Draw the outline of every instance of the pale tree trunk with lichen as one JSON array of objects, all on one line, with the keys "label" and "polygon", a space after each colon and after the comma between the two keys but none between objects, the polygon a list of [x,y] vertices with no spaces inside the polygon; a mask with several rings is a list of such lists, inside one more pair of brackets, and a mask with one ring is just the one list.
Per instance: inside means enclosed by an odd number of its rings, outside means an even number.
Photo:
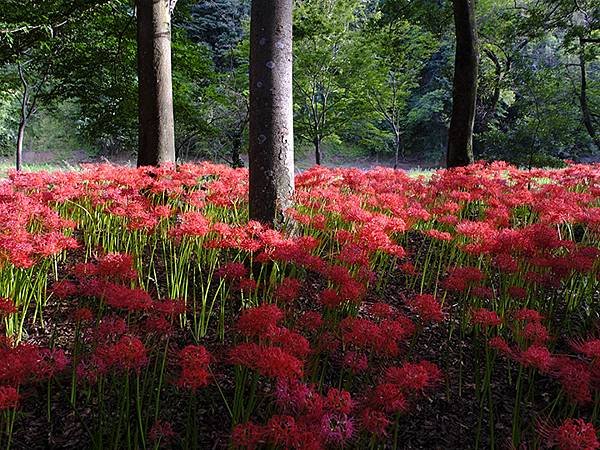
[{"label": "pale tree trunk with lichen", "polygon": [[293,0],[253,0],[251,10],[250,53],[250,107],[249,130],[249,170],[250,174],[249,211],[250,218],[271,226],[278,227],[283,223],[285,212],[291,205],[294,183],[293,138],[292,58],[292,14]]}]

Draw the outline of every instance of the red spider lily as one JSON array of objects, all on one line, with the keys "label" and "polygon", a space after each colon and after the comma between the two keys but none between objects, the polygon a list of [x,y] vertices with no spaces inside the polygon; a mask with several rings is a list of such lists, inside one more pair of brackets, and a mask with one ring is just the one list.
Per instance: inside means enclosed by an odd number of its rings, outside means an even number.
[{"label": "red spider lily", "polygon": [[16,313],[18,310],[15,305],[13,301],[7,298],[1,298],[0,296],[0,317],[4,317],[9,316]]},{"label": "red spider lily", "polygon": [[437,230],[435,229],[430,229],[432,230],[427,230],[423,232],[423,234],[434,239],[441,241],[450,241],[454,238],[453,237],[449,232]]},{"label": "red spider lily", "polygon": [[397,384],[391,383],[383,383],[376,386],[369,394],[369,406],[382,411],[388,414],[397,413],[403,413],[407,412],[409,408],[408,401],[402,389]]},{"label": "red spider lily", "polygon": [[181,350],[178,354],[179,365],[181,366],[181,374],[176,382],[177,386],[194,391],[201,387],[205,386],[209,383],[210,375],[208,370],[208,366],[212,358],[206,349],[202,346],[192,345],[188,345]]},{"label": "red spider lily", "polygon": [[493,289],[489,287],[485,286],[474,286],[471,290],[470,294],[477,298],[486,299],[493,299],[495,295]]},{"label": "red spider lily", "polygon": [[348,243],[343,247],[338,256],[338,259],[342,262],[351,265],[365,266],[369,264],[369,256],[367,251],[359,245],[355,243]]},{"label": "red spider lily", "polygon": [[246,423],[236,425],[233,430],[231,439],[232,441],[232,445],[236,448],[251,450],[258,448],[260,444],[264,444],[266,437],[266,428],[251,422]]},{"label": "red spider lily", "polygon": [[344,368],[348,369],[351,373],[356,374],[362,373],[368,369],[368,360],[365,354],[352,351],[348,351],[344,354],[343,363]]},{"label": "red spider lily", "polygon": [[418,295],[408,301],[408,305],[411,310],[419,315],[424,322],[440,322],[444,320],[444,316],[441,305],[432,294],[423,294],[422,295]]},{"label": "red spider lily", "polygon": [[522,351],[516,355],[516,360],[521,364],[527,367],[533,367],[545,374],[551,368],[553,361],[550,351],[544,346],[534,344],[527,348],[526,350]]},{"label": "red spider lily", "polygon": [[298,442],[298,428],[294,418],[290,416],[282,415],[276,415],[270,418],[265,428],[269,441],[273,443],[276,447],[285,448],[292,448],[297,446]]},{"label": "red spider lily", "polygon": [[391,367],[386,370],[384,377],[385,383],[395,384],[406,392],[422,391],[427,388],[431,387],[438,383],[442,378],[442,372],[436,365],[428,361],[422,361],[418,363],[406,363],[399,367]]},{"label": "red spider lily", "polygon": [[231,262],[232,263],[223,264],[215,273],[216,276],[220,278],[224,278],[228,280],[238,280],[247,277],[249,272],[245,265],[241,263]]},{"label": "red spider lily", "polygon": [[354,403],[349,392],[344,390],[340,390],[335,388],[331,388],[328,392],[325,401],[326,407],[328,410],[344,414],[350,414],[353,408]]},{"label": "red spider lily", "polygon": [[414,266],[411,262],[406,262],[399,265],[399,269],[403,272],[408,275],[412,275],[414,276],[418,274],[418,272]]},{"label": "red spider lily", "polygon": [[94,317],[94,313],[88,308],[77,308],[73,314],[73,318],[75,322],[79,324],[83,323],[90,322],[92,321]]},{"label": "red spider lily", "polygon": [[111,283],[106,283],[103,290],[102,297],[106,303],[108,305],[114,308],[126,310],[131,312],[140,311],[146,311],[153,307],[153,302],[151,296],[144,290],[140,288],[131,288]]},{"label": "red spider lily", "polygon": [[398,317],[392,320],[387,319],[378,324],[366,319],[348,317],[340,322],[340,327],[343,339],[346,343],[360,349],[370,350],[378,354],[383,354],[394,356],[398,354],[398,344],[415,332],[415,326],[407,317]]},{"label": "red spider lily", "polygon": [[166,300],[152,302],[151,309],[157,313],[164,315],[170,318],[172,318],[186,313],[187,308],[184,299],[164,299]]},{"label": "red spider lily", "polygon": [[63,299],[73,296],[77,295],[79,293],[79,289],[77,285],[70,281],[66,280],[62,280],[54,283],[50,289],[50,292],[57,297]]},{"label": "red spider lily", "polygon": [[282,282],[276,289],[274,295],[277,300],[283,303],[290,303],[298,297],[302,284],[300,280],[293,278],[285,278]]},{"label": "red spider lily", "polygon": [[342,344],[339,339],[334,333],[327,331],[323,331],[318,337],[317,342],[315,346],[315,351],[318,353],[333,354],[339,349]]},{"label": "red spider lily", "polygon": [[548,330],[539,322],[530,322],[525,324],[524,328],[520,331],[519,335],[527,341],[537,345],[544,345],[550,338]]},{"label": "red spider lily", "polygon": [[160,336],[170,336],[173,332],[173,325],[167,320],[161,316],[151,316],[146,319],[144,325],[144,329],[146,333],[150,334],[154,334]]},{"label": "red spider lily", "polygon": [[303,373],[303,362],[289,353],[278,347],[268,346],[263,346],[252,343],[242,343],[232,348],[229,352],[229,359],[232,364],[246,367],[255,370],[263,376],[277,378],[290,378],[301,377]]},{"label": "red spider lily", "polygon": [[386,319],[393,318],[397,312],[396,309],[387,303],[381,302],[371,304],[367,308],[368,312],[374,316],[380,319]]},{"label": "red spider lily", "polygon": [[0,386],[0,411],[16,408],[19,404],[20,396],[16,388],[9,386]]},{"label": "red spider lily", "polygon": [[128,329],[127,325],[124,320],[118,317],[114,316],[110,316],[102,319],[95,331],[95,336],[97,341],[101,343],[105,343],[118,340],[118,338],[125,334]]},{"label": "red spider lily", "polygon": [[532,309],[522,308],[513,312],[512,315],[513,319],[518,321],[533,322],[541,322],[545,317],[539,312]]},{"label": "red spider lily", "polygon": [[151,442],[155,444],[170,444],[176,434],[171,423],[166,421],[156,420],[152,426],[149,431],[148,436]]},{"label": "red spider lily", "polygon": [[201,212],[195,211],[189,211],[179,215],[178,218],[179,223],[177,227],[171,230],[171,236],[176,238],[185,236],[194,237],[204,237],[210,230],[210,222]]},{"label": "red spider lily", "polygon": [[584,405],[590,403],[592,399],[591,384],[592,386],[592,373],[589,366],[581,361],[566,357],[555,357],[552,364],[550,375],[558,379],[570,400],[578,404]]},{"label": "red spider lily", "polygon": [[360,426],[368,432],[381,437],[387,436],[387,429],[390,425],[390,421],[385,413],[379,410],[367,407],[360,412]]},{"label": "red spider lily", "polygon": [[285,378],[281,378],[277,380],[275,392],[276,401],[278,406],[284,411],[295,415],[309,415],[321,417],[325,402],[322,396],[312,387],[295,379]]},{"label": "red spider lily", "polygon": [[99,369],[100,374],[104,373],[113,368],[123,370],[127,372],[132,371],[139,372],[148,362],[147,350],[141,340],[137,337],[125,335],[120,338],[116,343],[100,346],[95,351],[93,357],[93,362]]},{"label": "red spider lily", "polygon": [[548,446],[555,446],[561,450],[594,450],[600,448],[600,443],[597,437],[597,433],[592,423],[585,422],[583,419],[570,419],[565,420],[560,426],[553,428],[543,424],[538,427],[538,431]]},{"label": "red spider lily", "polygon": [[244,278],[237,281],[237,289],[247,294],[250,294],[255,291],[257,287],[257,283],[254,279]]},{"label": "red spider lily", "polygon": [[331,445],[343,447],[352,439],[355,429],[353,420],[344,413],[325,413],[321,420],[321,434],[326,442]]},{"label": "red spider lily", "polygon": [[301,316],[298,321],[298,328],[310,332],[314,332],[321,328],[323,324],[323,318],[321,314],[315,311],[306,311]]},{"label": "red spider lily", "polygon": [[571,347],[576,351],[581,354],[582,354],[591,359],[596,360],[600,359],[600,339],[589,339],[585,341],[579,340],[574,340],[570,342]]},{"label": "red spider lily", "polygon": [[9,383],[16,386],[20,385],[27,381],[41,381],[46,380],[65,369],[69,361],[62,350],[53,350],[41,348],[32,344],[25,343],[14,347],[0,348],[0,383]]},{"label": "red spider lily", "polygon": [[484,308],[480,308],[471,310],[471,324],[475,326],[480,326],[485,328],[492,327],[496,327],[502,324],[502,320],[495,311],[491,311]]},{"label": "red spider lily", "polygon": [[342,301],[347,302],[351,302],[357,304],[361,302],[364,297],[366,293],[366,288],[364,284],[356,280],[350,279],[343,283],[339,288],[339,296]]},{"label": "red spider lily", "polygon": [[134,266],[132,255],[115,253],[110,253],[99,258],[97,266],[96,274],[100,277],[107,279],[112,279],[120,281],[129,281],[137,279],[138,274]]},{"label": "red spider lily", "polygon": [[324,307],[333,309],[341,305],[344,301],[341,295],[334,289],[326,289],[319,294],[319,298],[320,302]]},{"label": "red spider lily", "polygon": [[456,267],[449,272],[448,276],[444,281],[443,286],[448,290],[457,292],[461,292],[465,291],[474,284],[479,283],[485,279],[485,275],[479,269],[472,267]]},{"label": "red spider lily", "polygon": [[72,267],[71,272],[77,279],[82,280],[86,278],[92,277],[97,275],[97,265],[92,263],[77,263]]},{"label": "red spider lily", "polygon": [[271,334],[277,329],[278,322],[282,320],[284,316],[284,314],[278,306],[273,304],[265,304],[260,306],[247,309],[242,313],[237,322],[236,327],[239,332],[244,335],[250,337],[252,336],[261,337]]},{"label": "red spider lily", "polygon": [[272,345],[279,346],[287,352],[300,359],[305,359],[311,352],[310,344],[308,340],[298,333],[295,332],[283,327],[279,327],[265,333],[264,338]]},{"label": "red spider lily", "polygon": [[488,341],[488,345],[493,348],[497,350],[507,356],[511,357],[513,356],[513,352],[509,345],[504,338],[497,336],[489,339]]}]

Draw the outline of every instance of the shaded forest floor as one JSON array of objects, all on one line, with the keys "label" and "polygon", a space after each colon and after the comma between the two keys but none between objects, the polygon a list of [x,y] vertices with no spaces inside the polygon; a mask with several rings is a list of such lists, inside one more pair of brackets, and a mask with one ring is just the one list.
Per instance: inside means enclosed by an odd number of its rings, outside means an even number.
[{"label": "shaded forest floor", "polygon": [[[81,164],[110,162],[118,165],[135,166],[135,155],[128,152],[110,156],[94,156],[84,151],[74,151],[66,158],[62,155],[58,156],[52,151],[33,151],[25,150],[23,155],[24,169],[30,171],[75,169]],[[347,155],[325,154],[321,165],[332,168],[356,168],[367,170],[380,166],[385,167],[394,167],[394,158],[387,155],[381,157],[373,155]],[[408,171],[427,171],[442,167],[442,162],[433,162],[429,160],[411,156],[400,161],[399,168]],[[296,155],[296,171],[304,171],[314,165],[314,155],[302,152]],[[0,159],[0,172],[3,176],[6,171],[14,167],[13,158],[4,157]],[[247,167],[247,155],[243,155],[242,159]],[[220,164],[224,161],[214,161]],[[190,161],[195,162],[192,158]]]}]

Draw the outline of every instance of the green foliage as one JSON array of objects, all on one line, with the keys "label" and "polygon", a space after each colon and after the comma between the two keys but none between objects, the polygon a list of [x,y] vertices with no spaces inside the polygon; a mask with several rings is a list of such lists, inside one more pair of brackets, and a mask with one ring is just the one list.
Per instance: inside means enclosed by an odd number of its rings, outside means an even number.
[{"label": "green foliage", "polygon": [[300,139],[310,142],[320,142],[326,139],[336,141],[351,123],[365,113],[364,104],[360,98],[357,76],[359,72],[351,57],[359,38],[357,27],[362,15],[361,3],[357,0],[302,0],[297,3],[294,19],[294,98],[296,112],[295,131]]},{"label": "green foliage", "polygon": [[[322,142],[326,156],[394,153],[439,161],[445,150],[452,89],[454,39],[451,1],[445,0],[296,0],[294,23],[294,89],[295,131],[300,150]],[[137,140],[136,24],[132,0],[4,0],[0,22],[0,154],[11,156],[14,151],[23,87],[18,75],[19,62],[29,86],[39,94],[26,133],[25,146],[41,150],[93,149],[95,153],[108,154],[133,151]],[[593,0],[522,0],[478,0],[477,13],[480,55],[478,101],[475,124],[475,152],[477,158],[510,160],[522,164],[550,165],[554,158],[575,158],[600,152],[584,122],[581,95],[581,65],[583,61],[587,84],[585,92],[592,131],[600,135],[600,9]],[[177,154],[182,158],[208,158],[239,165],[246,146],[248,114],[248,22],[250,0],[178,0],[173,20],[172,61]]]}]

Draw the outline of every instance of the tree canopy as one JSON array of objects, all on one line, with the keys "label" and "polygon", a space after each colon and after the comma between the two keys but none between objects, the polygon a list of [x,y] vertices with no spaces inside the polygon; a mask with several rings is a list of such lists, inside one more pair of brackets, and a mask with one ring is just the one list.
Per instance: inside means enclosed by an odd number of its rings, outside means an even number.
[{"label": "tree canopy", "polygon": [[[376,155],[395,163],[405,158],[440,164],[444,160],[451,117],[455,37],[451,0],[337,0],[296,0],[294,6],[294,105],[295,137],[299,158],[306,151],[310,161],[328,162],[337,155]],[[13,156],[26,95],[24,143],[27,150],[66,152],[83,149],[96,155],[133,155],[137,144],[137,94],[135,5],[129,0],[24,1],[6,0],[0,18],[0,153]],[[478,68],[473,147],[475,159],[504,159],[525,165],[559,165],[560,159],[597,158],[600,143],[599,6],[591,0],[479,0],[474,9],[478,40]],[[249,26],[250,1],[224,0],[197,1],[179,0],[172,19],[172,70],[176,152],[179,159],[208,158],[238,166],[243,164],[247,147]]]}]

